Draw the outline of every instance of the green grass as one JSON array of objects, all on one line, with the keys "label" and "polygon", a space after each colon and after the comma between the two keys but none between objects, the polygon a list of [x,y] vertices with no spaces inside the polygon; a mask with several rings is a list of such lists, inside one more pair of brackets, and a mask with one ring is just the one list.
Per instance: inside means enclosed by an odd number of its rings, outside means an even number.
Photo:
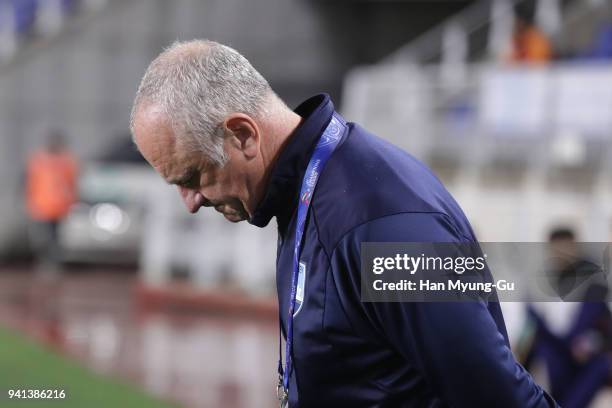
[{"label": "green grass", "polygon": [[[78,408],[137,407],[168,408],[173,406],[148,396],[130,385],[118,382],[112,379],[94,374],[72,361],[64,358],[57,354],[47,350],[22,336],[0,327],[0,408],[24,408],[28,407],[43,408]],[[66,393],[66,398],[62,400],[17,400],[8,398],[8,389],[64,389]]]}]

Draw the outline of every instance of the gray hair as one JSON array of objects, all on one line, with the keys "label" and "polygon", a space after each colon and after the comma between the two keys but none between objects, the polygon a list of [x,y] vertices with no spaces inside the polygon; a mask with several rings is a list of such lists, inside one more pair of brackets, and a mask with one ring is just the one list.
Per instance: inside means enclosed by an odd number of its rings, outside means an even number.
[{"label": "gray hair", "polygon": [[154,104],[161,108],[168,118],[176,138],[188,148],[205,153],[212,162],[221,166],[228,160],[223,147],[224,132],[221,126],[224,119],[229,113],[240,112],[256,118],[265,114],[267,98],[274,94],[269,84],[252,66],[247,59],[230,47],[208,40],[194,40],[185,42],[176,42],[158,56],[148,67],[139,86],[132,109],[130,121],[130,128],[133,135],[135,115],[144,104]]}]

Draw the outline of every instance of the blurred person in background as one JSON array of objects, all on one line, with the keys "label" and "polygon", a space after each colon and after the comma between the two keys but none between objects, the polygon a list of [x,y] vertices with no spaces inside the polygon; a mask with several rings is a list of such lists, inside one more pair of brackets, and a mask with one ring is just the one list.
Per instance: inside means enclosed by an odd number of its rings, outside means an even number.
[{"label": "blurred person in background", "polygon": [[575,57],[582,59],[601,60],[608,60],[612,59],[612,2],[603,0],[601,0],[597,6],[596,12],[600,20],[597,24],[597,27],[593,34],[593,37],[586,51],[577,53],[579,54]]},{"label": "blurred person in background", "polygon": [[553,288],[563,301],[596,301],[603,302],[607,297],[608,291],[606,277],[599,265],[581,254],[580,248],[576,240],[575,234],[570,228],[561,227],[553,230],[549,236],[550,257],[549,274]]},{"label": "blurred person in background", "polygon": [[592,43],[586,53],[586,58],[597,60],[608,60],[612,59],[612,21],[608,21],[601,24],[597,31]]},{"label": "blurred person in background", "polygon": [[65,137],[60,131],[51,131],[48,136],[46,145],[32,154],[29,158],[27,165],[26,198],[27,211],[32,222],[31,239],[42,271],[52,272],[57,270],[59,263],[58,223],[68,214],[71,207],[77,198],[77,161],[74,155],[67,147]]},{"label": "blurred person in background", "polygon": [[525,12],[520,10],[517,13],[512,40],[512,51],[510,57],[510,62],[533,64],[538,65],[548,63],[552,57],[552,45],[550,40],[544,32],[535,23],[532,16]]},{"label": "blurred person in background", "polygon": [[518,353],[526,368],[530,369],[537,360],[543,362],[547,370],[552,396],[565,408],[586,408],[602,388],[612,384],[612,315],[606,302],[608,294],[607,279],[610,268],[610,245],[606,247],[603,256],[603,268],[581,256],[574,232],[569,227],[561,227],[553,230],[549,237],[553,269],[551,274],[552,286],[564,301],[581,301],[568,329],[563,335],[554,334],[544,317],[530,305],[527,309],[527,320]]},{"label": "blurred person in background", "polygon": [[244,57],[231,48],[211,41],[195,41],[175,44],[152,61],[140,83],[132,110],[131,129],[136,144],[145,158],[169,184],[176,185],[189,211],[195,213],[202,207],[213,207],[232,223],[244,220],[263,228],[275,216],[278,224],[277,283],[281,330],[286,340],[285,365],[279,349],[279,398],[281,407],[375,406],[384,407],[553,407],[558,406],[513,358],[499,303],[479,301],[450,303],[418,302],[362,302],[359,292],[361,242],[477,242],[469,223],[450,194],[424,165],[398,148],[367,132],[357,124],[344,122],[327,94],[311,97],[292,112]]}]

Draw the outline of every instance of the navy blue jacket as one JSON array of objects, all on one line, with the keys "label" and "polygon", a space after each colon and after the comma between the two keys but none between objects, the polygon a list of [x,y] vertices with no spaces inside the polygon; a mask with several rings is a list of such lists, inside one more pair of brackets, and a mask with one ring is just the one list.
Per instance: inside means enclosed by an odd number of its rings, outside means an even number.
[{"label": "navy blue jacket", "polygon": [[[300,261],[305,267],[305,287],[303,303],[294,319],[293,371],[290,382],[290,407],[499,407],[549,407],[555,405],[514,358],[511,352],[499,303],[460,302],[452,303],[368,303],[360,301],[360,243],[365,242],[472,242],[477,240],[459,206],[433,174],[424,165],[402,150],[368,132],[357,124],[349,123],[347,132],[321,174],[310,208]],[[278,222],[277,286],[283,334],[285,333],[292,272],[296,211],[300,186],[312,151],[335,109],[328,95],[318,95],[301,104],[296,110],[304,119],[281,153],[272,173],[266,194],[250,222],[263,227],[275,216]]]}]

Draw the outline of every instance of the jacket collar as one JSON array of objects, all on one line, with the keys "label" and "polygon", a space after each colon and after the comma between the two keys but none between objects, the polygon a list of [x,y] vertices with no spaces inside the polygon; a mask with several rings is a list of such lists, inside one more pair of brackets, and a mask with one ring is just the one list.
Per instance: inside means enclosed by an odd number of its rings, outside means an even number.
[{"label": "jacket collar", "polygon": [[293,111],[303,117],[302,122],[290,137],[278,158],[270,177],[264,198],[259,204],[252,218],[249,222],[259,227],[265,227],[273,216],[277,217],[280,232],[283,236],[298,202],[298,197],[303,177],[312,153],[321,134],[330,121],[334,111],[334,106],[328,94],[318,94],[302,103]]}]

